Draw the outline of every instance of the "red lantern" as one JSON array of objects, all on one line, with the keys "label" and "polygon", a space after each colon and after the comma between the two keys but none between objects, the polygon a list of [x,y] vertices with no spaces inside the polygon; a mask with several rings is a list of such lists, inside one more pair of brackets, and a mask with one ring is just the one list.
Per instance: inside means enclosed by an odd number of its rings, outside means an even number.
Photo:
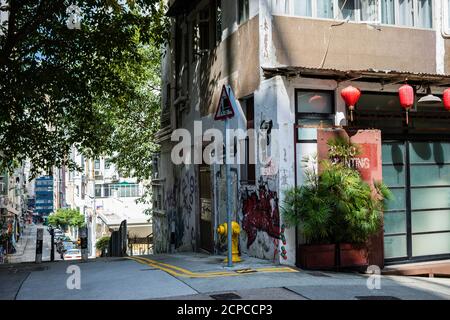
[{"label": "red lantern", "polygon": [[361,94],[360,90],[352,86],[347,87],[341,91],[341,95],[346,104],[350,110],[351,120],[353,123],[353,111],[355,107],[355,106],[359,99],[361,95]]},{"label": "red lantern", "polygon": [[407,125],[409,123],[409,119],[408,114],[409,110],[414,104],[414,92],[413,88],[409,85],[405,84],[399,88],[399,98],[401,106],[406,110],[406,121]]},{"label": "red lantern", "polygon": [[445,90],[443,94],[443,100],[444,106],[446,110],[450,111],[450,88],[449,88]]}]

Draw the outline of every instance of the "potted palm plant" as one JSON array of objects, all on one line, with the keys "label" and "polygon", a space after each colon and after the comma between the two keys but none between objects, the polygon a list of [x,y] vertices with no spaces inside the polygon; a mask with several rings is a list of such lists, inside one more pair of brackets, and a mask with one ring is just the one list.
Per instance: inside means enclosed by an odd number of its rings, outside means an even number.
[{"label": "potted palm plant", "polygon": [[[350,159],[359,153],[358,146],[342,139],[329,140],[330,151],[330,159],[320,162],[320,170],[311,169],[307,170],[305,183],[301,186],[287,190],[282,208],[282,212],[287,225],[300,227],[307,243],[298,247],[298,261],[301,267],[309,269],[338,267],[343,268],[364,266],[368,264],[367,240],[380,230],[382,224],[383,200],[392,196],[389,190],[382,182],[374,182],[373,186],[363,181],[358,171],[352,167]],[[330,251],[333,244],[336,251],[334,265],[326,265],[317,263],[313,265],[309,263],[322,256],[324,247],[318,248],[317,245],[323,246],[328,244]]]},{"label": "potted palm plant", "polygon": [[311,159],[305,158],[302,162],[311,164],[310,168],[305,170],[305,182],[302,186],[289,189],[285,192],[284,204],[281,208],[286,225],[300,227],[306,243],[299,246],[297,251],[298,261],[301,267],[308,269],[333,269],[336,264],[336,246],[333,241],[332,232],[332,212],[333,208],[331,200],[327,195],[327,191],[316,173],[315,162],[315,158]]}]

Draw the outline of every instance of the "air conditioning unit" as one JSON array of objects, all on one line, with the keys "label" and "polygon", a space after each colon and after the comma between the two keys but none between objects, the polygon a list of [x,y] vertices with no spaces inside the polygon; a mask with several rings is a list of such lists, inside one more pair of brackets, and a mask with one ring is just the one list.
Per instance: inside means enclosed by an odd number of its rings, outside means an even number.
[{"label": "air conditioning unit", "polygon": [[94,172],[95,177],[96,176],[101,176],[102,175],[101,172],[102,171],[96,170]]}]

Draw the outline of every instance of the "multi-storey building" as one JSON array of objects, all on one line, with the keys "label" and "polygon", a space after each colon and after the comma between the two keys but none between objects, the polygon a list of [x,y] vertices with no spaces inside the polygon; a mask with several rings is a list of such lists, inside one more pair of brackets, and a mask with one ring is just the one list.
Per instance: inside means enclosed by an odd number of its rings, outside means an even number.
[{"label": "multi-storey building", "polygon": [[24,172],[24,167],[23,166],[14,170],[13,174],[6,172],[0,173],[0,257],[3,262],[3,252],[10,253],[14,252],[16,243],[19,239],[25,224],[28,220],[28,214],[29,216],[27,201],[26,176]]},{"label": "multi-storey building", "polygon": [[94,255],[96,239],[110,234],[112,230],[117,230],[123,220],[127,220],[128,233],[129,237],[146,237],[152,233],[150,218],[145,213],[147,206],[136,201],[143,193],[143,185],[134,178],[125,177],[118,172],[113,163],[106,157],[95,159],[86,159],[73,148],[71,157],[83,171],[65,171],[64,184],[64,195],[67,206],[78,210],[85,215],[88,232],[88,243],[90,255]]},{"label": "multi-storey building", "polygon": [[55,210],[54,203],[54,180],[53,176],[45,175],[46,176],[41,176],[35,179],[35,207],[34,212],[37,213],[41,220],[45,219],[49,215]]},{"label": "multi-storey building", "polygon": [[[213,119],[224,84],[230,85],[239,101],[229,128],[237,129],[269,129],[269,139],[258,140],[255,136],[233,139],[234,149],[244,147],[243,164],[232,166],[231,173],[233,219],[241,224],[240,250],[250,255],[295,265],[297,248],[303,239],[294,228],[282,228],[283,220],[279,213],[285,189],[302,183],[304,172],[301,159],[320,150],[320,128],[343,128],[351,135],[360,130],[377,129],[373,141],[382,140],[374,155],[380,169],[377,173],[391,188],[397,200],[388,204],[384,217],[384,233],[373,250],[376,264],[444,258],[450,256],[450,114],[441,103],[433,105],[417,101],[429,92],[440,98],[450,83],[450,25],[449,0],[241,0],[231,1],[209,0],[187,1],[169,1],[172,34],[163,59],[163,81],[162,128],[158,135],[161,147],[154,184],[154,205],[153,212],[156,252],[168,252],[172,245],[175,250],[203,250],[223,253],[224,245],[214,231],[219,224],[226,221],[226,202],[225,165],[189,162],[174,165],[172,151],[180,139],[176,129],[184,129],[193,137],[188,143],[192,148],[209,143],[201,140],[201,134],[212,127],[224,131],[224,123]],[[399,102],[398,88],[406,83],[414,87],[415,103],[409,114],[409,122]],[[353,114],[353,122],[340,92],[349,85],[359,88],[362,94]],[[272,161],[264,163],[249,161],[250,154],[266,153]],[[196,129],[196,120],[201,121],[202,129]],[[195,153],[183,153],[187,159]]]}]

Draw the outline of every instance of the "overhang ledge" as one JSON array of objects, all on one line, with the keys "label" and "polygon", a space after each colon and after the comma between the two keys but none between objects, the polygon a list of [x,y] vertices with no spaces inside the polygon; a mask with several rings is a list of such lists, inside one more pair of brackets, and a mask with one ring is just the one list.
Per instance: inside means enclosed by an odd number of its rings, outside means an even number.
[{"label": "overhang ledge", "polygon": [[383,85],[402,83],[406,82],[412,85],[431,86],[450,86],[450,75],[446,74],[415,73],[411,72],[388,70],[367,69],[365,70],[343,70],[305,67],[293,66],[280,66],[278,67],[262,67],[264,77],[268,79],[277,76],[294,77],[311,78],[328,79],[335,80],[339,82],[350,81],[373,82],[377,82]]}]

